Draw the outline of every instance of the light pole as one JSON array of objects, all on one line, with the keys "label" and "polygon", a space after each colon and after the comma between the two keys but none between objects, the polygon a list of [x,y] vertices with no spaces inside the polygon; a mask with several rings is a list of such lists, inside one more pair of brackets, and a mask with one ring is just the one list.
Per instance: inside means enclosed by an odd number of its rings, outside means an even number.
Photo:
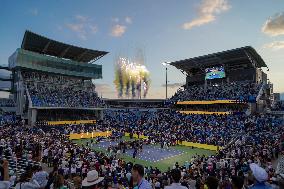
[{"label": "light pole", "polygon": [[166,98],[167,100],[167,95],[168,81],[167,74],[168,68],[166,67],[170,64],[167,62],[163,62],[162,65],[165,66],[166,74]]},{"label": "light pole", "polygon": [[168,85],[167,72],[167,66],[166,69],[166,100],[167,98],[167,93],[168,95],[167,90]]}]

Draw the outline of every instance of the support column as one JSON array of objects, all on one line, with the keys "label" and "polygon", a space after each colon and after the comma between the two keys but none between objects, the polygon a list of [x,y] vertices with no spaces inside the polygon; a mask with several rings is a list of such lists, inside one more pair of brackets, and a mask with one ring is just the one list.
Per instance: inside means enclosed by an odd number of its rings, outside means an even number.
[{"label": "support column", "polygon": [[32,110],[31,108],[28,108],[27,119],[28,117],[28,124],[30,127],[31,123],[31,116],[32,118],[31,114]]},{"label": "support column", "polygon": [[37,109],[31,109],[31,126],[35,126],[37,118]]},{"label": "support column", "polygon": [[101,110],[99,111],[100,115],[100,119],[103,120],[104,116],[103,113],[104,115],[103,110]]},{"label": "support column", "polygon": [[23,116],[24,100],[24,87],[23,80],[21,76],[21,72],[19,71],[17,71],[16,74],[16,79],[14,79],[14,80],[16,87],[16,103],[17,105],[16,114],[19,115]]}]

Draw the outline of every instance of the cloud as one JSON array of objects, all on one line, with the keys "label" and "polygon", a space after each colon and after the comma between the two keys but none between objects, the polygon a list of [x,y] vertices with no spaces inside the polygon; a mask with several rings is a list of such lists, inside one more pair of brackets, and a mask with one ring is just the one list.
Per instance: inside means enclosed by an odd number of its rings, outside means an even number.
[{"label": "cloud", "polygon": [[66,24],[66,28],[70,30],[76,34],[79,38],[83,40],[87,40],[88,37],[92,34],[93,34],[97,33],[98,29],[96,25],[90,21],[91,20],[87,17],[82,15],[76,15],[75,17],[75,21]]},{"label": "cloud", "polygon": [[97,33],[98,29],[96,25],[90,25],[89,27],[90,29],[93,34]]},{"label": "cloud", "polygon": [[83,22],[85,22],[89,19],[85,16],[81,15],[76,15],[75,17],[78,21]]},{"label": "cloud", "polygon": [[117,24],[113,26],[111,30],[111,36],[116,37],[121,37],[126,31],[127,27],[125,25]]},{"label": "cloud", "polygon": [[118,23],[119,22],[119,18],[117,17],[115,17],[111,19],[112,21]]},{"label": "cloud", "polygon": [[125,25],[130,24],[132,24],[132,18],[128,16],[127,15],[124,19],[124,23],[123,24],[123,19],[117,18],[119,17],[114,17],[111,19],[113,23],[114,21],[115,23],[111,28],[110,35],[114,37],[120,37],[126,32],[127,26]]},{"label": "cloud", "polygon": [[[168,83],[168,88],[176,88],[180,87],[186,83],[170,83],[169,85]],[[166,84],[162,84],[162,87],[166,87]]]},{"label": "cloud", "polygon": [[188,30],[192,29],[194,27],[199,26],[212,22],[216,19],[216,15],[226,11],[230,9],[231,7],[228,2],[227,0],[203,0],[199,7],[198,12],[198,17],[194,19],[189,22],[184,23],[182,27],[184,28],[182,29]]},{"label": "cloud", "polygon": [[264,24],[262,28],[262,32],[268,35],[273,36],[284,35],[284,12],[280,13],[279,13],[274,16],[269,18]]},{"label": "cloud", "polygon": [[57,30],[62,31],[63,29],[64,28],[60,25],[57,25]]},{"label": "cloud", "polygon": [[128,24],[132,24],[132,18],[128,16],[126,17],[125,18],[125,22]]},{"label": "cloud", "polygon": [[39,12],[37,8],[32,8],[34,9],[31,9],[27,12],[30,12],[28,13],[34,16],[37,16]]},{"label": "cloud", "polygon": [[67,27],[68,28],[72,31],[76,33],[78,37],[84,40],[86,40],[87,39],[86,34],[86,32],[83,24],[81,23],[70,23],[66,24]]},{"label": "cloud", "polygon": [[83,32],[84,31],[83,28],[83,24],[79,23],[75,24],[77,23],[69,23],[65,25],[71,30],[75,32]]},{"label": "cloud", "polygon": [[284,49],[284,41],[273,41],[275,42],[268,43],[263,46],[265,48],[267,48],[275,50]]}]

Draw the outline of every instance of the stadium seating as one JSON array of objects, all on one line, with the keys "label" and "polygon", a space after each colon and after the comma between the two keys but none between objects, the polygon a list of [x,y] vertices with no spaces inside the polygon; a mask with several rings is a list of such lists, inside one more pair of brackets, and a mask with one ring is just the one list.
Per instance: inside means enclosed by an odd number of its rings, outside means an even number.
[{"label": "stadium seating", "polygon": [[260,84],[256,84],[248,81],[241,81],[239,82],[233,82],[221,84],[217,84],[207,85],[207,88],[203,85],[195,85],[191,86],[184,90],[180,90],[176,92],[176,94],[170,99],[173,101],[199,100],[238,100],[251,101],[255,101],[261,86]]},{"label": "stadium seating", "polygon": [[13,99],[1,98],[0,99],[0,107],[14,107],[15,105],[15,103]]},{"label": "stadium seating", "polygon": [[38,166],[40,166],[40,163],[32,160],[31,159],[27,159],[27,156],[23,155],[22,157],[18,157],[18,158],[14,156],[8,152],[8,149],[5,149],[4,152],[4,156],[3,154],[2,158],[8,160],[9,164],[9,172],[11,172],[19,177],[26,171],[27,167]]},{"label": "stadium seating", "polygon": [[276,102],[272,108],[272,111],[284,111],[284,103],[281,101],[277,102]]},{"label": "stadium seating", "polygon": [[98,107],[102,105],[102,102],[95,91],[95,85],[90,86],[86,86],[82,80],[66,76],[57,76],[34,72],[24,72],[23,77],[31,98],[32,105],[38,107]]},{"label": "stadium seating", "polygon": [[16,122],[16,114],[12,112],[5,112],[0,109],[0,122],[1,124],[14,123]]},{"label": "stadium seating", "polygon": [[148,136],[149,140],[153,140],[153,142],[158,143],[162,140],[167,140],[173,144],[175,144],[177,140],[207,144],[211,144],[221,146],[225,146],[236,134],[248,131],[247,130],[247,125],[251,125],[255,129],[264,128],[268,124],[280,124],[282,120],[274,119],[270,117],[253,116],[249,117],[245,115],[218,115],[214,114],[210,115],[197,115],[199,114],[184,115],[172,110],[145,111],[143,112],[139,111],[107,110],[105,113],[105,119],[107,124],[111,127],[124,132],[138,133],[142,135]]}]

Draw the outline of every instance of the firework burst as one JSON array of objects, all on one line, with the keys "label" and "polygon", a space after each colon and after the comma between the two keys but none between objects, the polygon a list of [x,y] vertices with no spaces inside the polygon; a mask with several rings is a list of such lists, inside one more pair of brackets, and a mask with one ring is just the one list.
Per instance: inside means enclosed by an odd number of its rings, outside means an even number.
[{"label": "firework burst", "polygon": [[141,98],[141,97],[145,98],[147,94],[149,87],[150,81],[149,76],[149,72],[144,64],[139,63],[130,61],[128,58],[120,57],[116,59],[115,68],[115,78],[114,83],[116,87],[116,89],[118,93],[118,97],[121,98],[125,97],[128,98],[130,97],[130,91],[131,93],[131,97],[134,98]]}]

